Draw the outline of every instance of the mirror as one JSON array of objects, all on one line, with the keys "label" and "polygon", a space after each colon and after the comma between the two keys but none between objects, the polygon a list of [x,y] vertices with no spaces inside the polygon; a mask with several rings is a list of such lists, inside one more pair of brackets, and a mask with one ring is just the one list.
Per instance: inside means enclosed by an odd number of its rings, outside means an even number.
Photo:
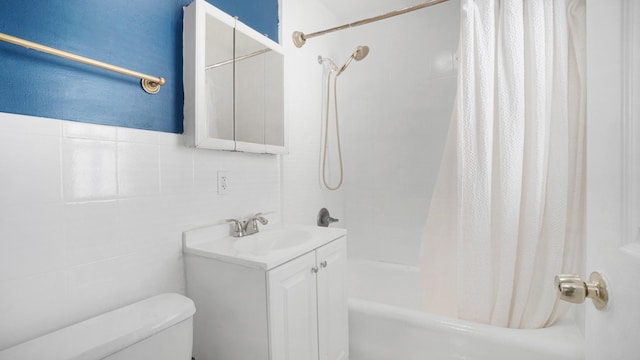
[{"label": "mirror", "polygon": [[235,110],[236,150],[252,151],[254,144],[265,145],[264,132],[265,104],[265,52],[266,46],[249,36],[247,32],[243,31],[241,24],[236,24],[235,35],[235,64],[236,68],[235,89]]},{"label": "mirror", "polygon": [[278,154],[286,154],[286,141],[284,119],[284,58],[281,46],[203,0],[196,0],[185,8],[184,33],[185,133],[193,146],[204,148]]},{"label": "mirror", "polygon": [[[285,149],[284,105],[284,56],[275,52],[267,52],[265,55],[265,69],[268,69],[265,73],[265,114],[264,129],[265,143],[267,147],[267,152],[276,152],[279,148]],[[272,151],[268,151],[271,147]]]},{"label": "mirror", "polygon": [[232,60],[234,56],[233,49],[233,42],[234,30],[225,23],[212,16],[206,15],[206,26],[205,41],[209,46],[205,46],[205,80],[207,113],[208,137],[234,141],[233,84],[234,65]]}]

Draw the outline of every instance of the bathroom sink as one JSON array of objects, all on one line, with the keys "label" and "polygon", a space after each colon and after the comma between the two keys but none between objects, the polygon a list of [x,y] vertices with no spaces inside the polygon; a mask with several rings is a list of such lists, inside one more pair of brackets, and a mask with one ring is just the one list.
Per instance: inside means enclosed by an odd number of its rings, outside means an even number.
[{"label": "bathroom sink", "polygon": [[262,226],[258,233],[239,238],[230,236],[230,225],[226,223],[203,227],[183,232],[183,251],[189,256],[197,256],[216,259],[249,267],[268,270],[346,235],[345,229],[301,225],[285,224]]},{"label": "bathroom sink", "polygon": [[279,251],[294,247],[303,245],[311,240],[311,235],[309,231],[294,229],[276,229],[278,230],[265,231],[237,239],[233,246],[237,251],[258,254],[263,254],[272,251]]}]

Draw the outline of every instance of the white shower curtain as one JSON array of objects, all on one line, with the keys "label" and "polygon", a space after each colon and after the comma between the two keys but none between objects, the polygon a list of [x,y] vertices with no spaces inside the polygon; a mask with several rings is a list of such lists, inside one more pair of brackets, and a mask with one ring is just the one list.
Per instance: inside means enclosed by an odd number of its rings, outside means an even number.
[{"label": "white shower curtain", "polygon": [[517,328],[537,328],[551,325],[566,309],[566,305],[558,302],[553,284],[554,276],[560,273],[582,273],[584,252],[585,98],[585,0],[461,0],[461,26],[457,99],[437,183],[433,195],[421,248],[427,311],[439,313],[488,324]]}]

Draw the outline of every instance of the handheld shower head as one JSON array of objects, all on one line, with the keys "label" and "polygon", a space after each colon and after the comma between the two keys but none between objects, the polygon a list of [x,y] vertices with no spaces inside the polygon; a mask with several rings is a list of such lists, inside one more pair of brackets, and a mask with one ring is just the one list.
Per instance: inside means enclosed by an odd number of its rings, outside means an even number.
[{"label": "handheld shower head", "polygon": [[368,55],[369,51],[369,47],[367,46],[358,46],[349,58],[342,67],[341,67],[336,76],[341,74],[348,66],[353,60],[359,61],[363,59]]},{"label": "handheld shower head", "polygon": [[368,55],[369,51],[369,47],[367,46],[358,46],[352,55],[356,61],[359,61],[363,59]]}]

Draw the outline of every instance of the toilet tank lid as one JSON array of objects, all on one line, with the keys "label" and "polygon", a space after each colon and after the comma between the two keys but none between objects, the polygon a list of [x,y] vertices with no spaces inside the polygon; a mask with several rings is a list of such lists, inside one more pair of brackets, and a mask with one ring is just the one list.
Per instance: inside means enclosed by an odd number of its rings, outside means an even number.
[{"label": "toilet tank lid", "polygon": [[195,312],[195,307],[192,300],[181,295],[172,293],[166,293],[149,298],[61,329],[7,349],[0,352],[0,360],[36,359],[59,360],[71,360],[100,359],[150,337],[159,332],[192,317]]}]

